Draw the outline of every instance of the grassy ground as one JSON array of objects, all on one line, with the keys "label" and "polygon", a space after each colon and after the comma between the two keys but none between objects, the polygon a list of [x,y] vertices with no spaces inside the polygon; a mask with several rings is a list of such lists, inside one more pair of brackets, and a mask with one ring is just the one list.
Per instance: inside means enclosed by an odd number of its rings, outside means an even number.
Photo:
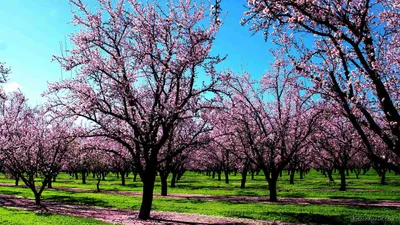
[{"label": "grassy ground", "polygon": [[[316,205],[302,205],[288,204],[284,205],[255,203],[235,203],[223,201],[218,202],[181,199],[155,198],[153,209],[161,211],[196,213],[222,216],[294,222],[305,222],[339,224],[400,224],[400,210],[389,208],[338,206]],[[338,192],[339,184],[329,183],[326,178],[316,171],[312,171],[302,180],[297,179],[295,185],[288,184],[288,176],[284,175],[278,182],[278,197],[333,198],[372,200],[400,200],[400,177],[393,174],[387,175],[389,185],[383,186],[379,184],[379,178],[373,171],[369,171],[366,175],[362,176],[357,180],[351,173],[348,179],[348,191]],[[169,193],[220,195],[226,196],[231,195],[264,196],[268,195],[265,179],[260,175],[249,181],[246,189],[240,191],[240,175],[231,176],[231,184],[226,184],[222,181],[217,181],[203,175],[194,173],[186,173],[179,182],[177,188],[169,188]],[[109,194],[104,191],[100,193],[82,193],[46,190],[42,198],[46,199],[115,208],[139,209],[141,198]],[[141,191],[141,182],[132,182],[132,177],[127,178],[127,186],[122,186],[115,176],[110,175],[101,184],[102,190],[132,191]],[[69,187],[89,189],[95,189],[95,181],[89,177],[86,185],[80,184],[80,180],[75,180],[67,174],[60,174],[54,187]],[[0,193],[15,195],[32,198],[32,194],[29,189],[12,187],[0,187]],[[0,182],[12,183],[13,181],[1,176]],[[161,190],[157,180],[156,193]],[[334,179],[339,180],[336,173]]]},{"label": "grassy ground", "polygon": [[8,208],[0,207],[0,224],[9,225],[29,225],[33,224],[38,225],[46,225],[50,224],[65,225],[75,224],[84,225],[95,225],[110,224],[99,221],[91,219],[74,217],[72,216],[66,216],[50,214],[36,213],[28,211]]},{"label": "grassy ground", "polygon": [[[396,209],[364,207],[330,206],[320,205],[300,205],[288,204],[286,205],[254,203],[235,203],[223,201],[205,201],[181,199],[155,198],[153,208],[154,210],[163,211],[178,212],[195,213],[211,215],[269,220],[273,220],[293,222],[311,222],[318,223],[327,222],[333,224],[343,223],[350,224],[357,218],[362,218],[367,221],[379,219],[396,224],[400,224],[400,219],[398,215],[400,210]],[[130,209],[139,209],[141,199],[138,197],[130,197],[112,194],[98,193],[81,193],[62,191],[49,191],[45,192],[43,198],[57,201],[99,206],[102,207],[108,207]],[[0,193],[32,198],[32,193],[27,188],[4,187],[0,187]]]},{"label": "grassy ground", "polygon": [[[278,197],[311,198],[351,199],[372,200],[393,200],[400,201],[400,176],[397,176],[392,173],[387,173],[387,179],[388,185],[380,185],[380,179],[376,173],[372,170],[368,171],[366,175],[360,175],[360,179],[356,179],[355,175],[351,174],[347,178],[348,190],[344,192],[339,191],[340,179],[338,174],[334,174],[334,178],[336,182],[332,183],[319,172],[313,170],[302,180],[298,179],[298,174],[293,185],[289,185],[289,177],[285,173],[278,181]],[[201,174],[191,172],[187,172],[177,184],[178,188],[169,188],[167,192],[178,194],[200,194],[222,196],[242,195],[243,196],[268,196],[269,192],[264,176],[260,173],[253,181],[248,175],[248,181],[245,189],[240,189],[240,174],[230,176],[230,183],[226,185],[224,181],[215,180]],[[108,174],[105,181],[101,181],[100,188],[104,191],[110,190],[117,191],[127,191],[142,192],[142,184],[139,179],[135,182],[132,181],[132,174],[126,180],[126,186],[121,186],[121,180],[112,174]],[[78,188],[96,190],[96,181],[89,176],[87,179],[87,184],[81,184],[81,180],[76,180],[67,174],[62,173],[57,178],[57,182],[52,185],[56,187]],[[6,179],[1,173],[0,178],[0,183],[14,183],[14,180]],[[160,181],[157,179],[154,193],[160,193]]]}]

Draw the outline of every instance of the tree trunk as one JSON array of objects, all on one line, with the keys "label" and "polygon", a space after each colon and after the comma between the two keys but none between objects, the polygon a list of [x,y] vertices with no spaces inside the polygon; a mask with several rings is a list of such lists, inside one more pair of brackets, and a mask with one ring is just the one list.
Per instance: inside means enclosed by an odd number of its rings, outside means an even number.
[{"label": "tree trunk", "polygon": [[53,176],[53,180],[51,181],[56,182],[56,180],[58,173],[54,175]]},{"label": "tree trunk", "polygon": [[294,184],[294,181],[295,169],[291,169],[290,172],[290,184]]},{"label": "tree trunk", "polygon": [[184,169],[183,169],[178,172],[177,181],[179,181],[182,177],[184,174],[186,170]]},{"label": "tree trunk", "polygon": [[78,173],[76,172],[74,172],[76,181],[78,179],[80,179],[78,177]]},{"label": "tree trunk", "polygon": [[300,169],[300,179],[303,179],[303,175],[304,171]]},{"label": "tree trunk", "polygon": [[121,172],[121,183],[122,181],[121,185],[123,186],[127,185],[125,183],[125,172]]},{"label": "tree trunk", "polygon": [[47,188],[52,188],[52,179],[51,176],[48,180],[47,186],[49,187]]},{"label": "tree trunk", "polygon": [[212,171],[212,179],[216,178],[215,177],[215,171]]},{"label": "tree trunk", "polygon": [[221,181],[221,171],[219,171],[217,172],[218,176],[218,181]]},{"label": "tree trunk", "polygon": [[34,192],[35,200],[35,204],[38,206],[42,205],[41,204],[41,194],[40,194],[36,192]]},{"label": "tree trunk", "polygon": [[247,171],[243,171],[242,173],[241,184],[240,188],[243,188],[241,189],[245,188],[246,181],[247,175]]},{"label": "tree trunk", "polygon": [[355,176],[356,174],[356,179],[359,179],[359,176],[361,172],[361,169],[357,168],[354,170]]},{"label": "tree trunk", "polygon": [[86,172],[84,171],[81,172],[82,176],[82,184],[86,184]]},{"label": "tree trunk", "polygon": [[386,178],[386,169],[383,169],[381,173],[381,185],[387,185]]},{"label": "tree trunk", "polygon": [[140,210],[139,215],[139,219],[146,220],[150,218],[150,213],[152,206],[153,197],[154,185],[156,175],[155,170],[152,172],[150,171],[145,174],[146,179],[142,179],[143,181],[143,188],[142,201]]},{"label": "tree trunk", "polygon": [[254,173],[256,172],[252,171],[251,172],[251,179],[254,180]]},{"label": "tree trunk", "polygon": [[270,194],[270,199],[268,199],[272,202],[277,202],[277,180],[278,179],[274,178],[274,174],[268,181]]},{"label": "tree trunk", "polygon": [[224,171],[225,175],[225,183],[228,184],[229,184],[229,171]]},{"label": "tree trunk", "polygon": [[98,180],[96,185],[98,193],[99,191],[100,193],[100,187],[101,177],[99,176],[97,180]]},{"label": "tree trunk", "polygon": [[19,184],[19,182],[20,178],[18,174],[15,176],[15,186],[18,186]]},{"label": "tree trunk", "polygon": [[133,181],[136,182],[137,176],[137,172],[134,172],[134,174]]},{"label": "tree trunk", "polygon": [[344,169],[340,169],[339,171],[341,179],[341,185],[339,190],[341,191],[345,191],[346,189],[346,178],[345,171]]},{"label": "tree trunk", "polygon": [[167,196],[168,186],[167,182],[168,176],[168,174],[166,173],[160,172],[161,186],[161,196]]},{"label": "tree trunk", "polygon": [[177,173],[176,172],[172,172],[172,173],[171,187],[176,187],[176,183]]},{"label": "tree trunk", "polygon": [[332,176],[332,170],[327,170],[328,176],[330,182],[334,182],[334,180]]}]

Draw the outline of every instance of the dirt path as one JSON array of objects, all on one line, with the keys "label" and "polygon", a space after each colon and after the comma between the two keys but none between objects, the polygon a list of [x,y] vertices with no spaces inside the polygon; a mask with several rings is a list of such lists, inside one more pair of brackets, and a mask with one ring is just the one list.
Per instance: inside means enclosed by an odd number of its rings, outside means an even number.
[{"label": "dirt path", "polygon": [[[371,207],[383,207],[400,208],[400,201],[376,200],[368,200],[346,199],[333,199],[311,198],[278,198],[279,202],[273,203],[274,202],[269,202],[267,197],[241,196],[217,196],[194,194],[170,194],[167,196],[162,196],[159,194],[154,194],[155,197],[168,198],[172,198],[193,200],[216,201],[225,201],[242,203],[246,203],[257,202],[267,204],[296,204],[309,205],[313,204],[324,205],[352,206]],[[142,196],[142,193],[138,192],[120,191],[110,191],[104,190],[100,193],[114,194],[128,196]],[[93,190],[74,188],[52,188],[49,190],[58,190],[74,192],[85,193],[99,193]],[[0,182],[0,186],[14,186],[13,184],[1,183]],[[24,187],[22,184],[20,187]]]},{"label": "dirt path", "polygon": [[106,222],[128,225],[144,224],[146,225],[155,224],[230,224],[243,225],[247,224],[252,225],[260,224],[270,225],[274,224],[279,225],[288,224],[290,223],[270,222],[258,220],[241,219],[194,214],[167,212],[161,212],[153,211],[151,214],[152,219],[147,221],[141,221],[137,219],[138,211],[134,210],[128,210],[107,208],[103,208],[91,206],[64,203],[46,200],[42,200],[42,204],[45,205],[45,208],[41,208],[34,205],[34,200],[8,195],[0,194],[0,206],[28,210],[40,213],[50,213],[73,216],[97,219]]}]

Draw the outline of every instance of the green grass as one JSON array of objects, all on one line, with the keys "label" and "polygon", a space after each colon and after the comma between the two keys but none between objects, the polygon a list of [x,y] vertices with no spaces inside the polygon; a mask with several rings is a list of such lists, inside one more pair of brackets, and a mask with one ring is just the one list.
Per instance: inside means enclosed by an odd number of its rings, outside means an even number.
[{"label": "green grass", "polygon": [[50,224],[65,225],[73,224],[86,225],[97,225],[108,224],[110,223],[105,223],[97,220],[84,218],[80,218],[71,216],[66,216],[53,214],[37,213],[32,212],[28,211],[9,208],[0,207],[0,224],[9,225],[29,225],[33,224],[38,225],[46,225]]},{"label": "green grass", "polygon": [[[346,224],[366,224],[366,221],[372,221],[378,219],[385,221],[385,224],[400,224],[400,219],[398,216],[399,210],[387,208],[359,207],[334,206],[316,205],[302,205],[288,204],[284,205],[274,204],[250,203],[237,203],[222,201],[205,201],[181,199],[156,198],[154,200],[153,209],[160,211],[179,212],[194,213],[220,216],[282,221],[306,223],[311,222],[315,223]],[[140,206],[141,198],[137,197],[130,197],[113,194],[97,193],[81,193],[62,191],[55,191],[49,190],[44,193],[43,198],[56,201],[74,203],[107,207],[138,210]],[[0,193],[16,195],[28,198],[33,198],[32,193],[26,188],[4,187],[0,187]],[[363,223],[355,223],[355,216],[358,218],[363,218]]]},{"label": "green grass", "polygon": [[[380,179],[376,173],[372,170],[368,171],[366,175],[360,175],[360,179],[356,179],[355,175],[351,174],[347,178],[347,185],[348,190],[344,192],[339,191],[340,181],[338,173],[333,175],[336,182],[332,183],[319,172],[312,170],[302,181],[296,177],[294,186],[289,184],[289,177],[285,172],[278,182],[278,197],[324,198],[339,199],[337,198],[350,199],[373,200],[395,200],[400,201],[400,176],[397,176],[392,173],[387,173],[387,179],[388,185],[380,185]],[[240,189],[240,174],[230,176],[230,183],[226,185],[224,181],[218,181],[202,174],[187,172],[177,184],[178,188],[169,188],[167,193],[182,194],[200,194],[220,196],[232,196],[237,195],[248,196],[267,197],[269,193],[267,184],[263,175],[257,175],[253,181],[248,175],[248,181],[245,189]],[[100,187],[102,191],[125,191],[142,192],[142,184],[139,180],[135,182],[132,181],[132,175],[126,179],[126,186],[122,186],[120,180],[112,174],[108,174],[105,181],[101,181]],[[63,173],[57,177],[57,182],[53,183],[53,187],[72,188],[76,188],[96,190],[96,181],[90,176],[87,177],[87,184],[81,184],[81,180],[76,180],[67,174]],[[14,180],[6,179],[1,173],[0,178],[0,183],[14,183]],[[154,192],[159,194],[161,189],[159,180],[157,179]]]},{"label": "green grass", "polygon": [[[221,216],[306,223],[353,224],[400,224],[400,210],[391,208],[312,205],[245,203],[206,201],[179,199],[158,198],[154,199],[153,209],[161,211],[195,213]],[[353,199],[369,201],[382,200],[395,200],[400,201],[400,177],[391,173],[387,174],[388,185],[380,185],[380,179],[374,171],[370,171],[358,179],[352,173],[348,178],[348,190],[344,192],[339,192],[339,179],[338,174],[333,174],[337,183],[330,183],[327,178],[316,171],[310,171],[303,180],[297,178],[294,185],[290,185],[286,173],[278,181],[278,197],[332,198]],[[140,181],[132,182],[132,175],[127,179],[127,186],[120,186],[121,181],[111,174],[101,184],[102,193],[79,193],[75,192],[46,190],[43,195],[44,199],[98,206],[128,209],[139,209],[141,198],[107,193],[106,190],[121,191],[130,191],[141,192],[142,186]],[[245,189],[240,189],[240,174],[231,177],[231,182],[226,184],[201,174],[190,172],[185,174],[179,182],[177,188],[169,188],[169,193],[190,194],[202,194],[220,196],[242,195],[251,196],[268,196],[267,184],[261,173],[252,180],[248,176],[248,182]],[[96,190],[95,180],[89,176],[85,185],[67,174],[60,174],[53,186],[58,187],[69,187]],[[33,196],[29,189],[12,187],[0,187],[0,193],[20,196],[31,199]],[[6,178],[1,174],[0,182],[14,183],[14,181]],[[160,183],[157,179],[155,193],[160,193]]]}]

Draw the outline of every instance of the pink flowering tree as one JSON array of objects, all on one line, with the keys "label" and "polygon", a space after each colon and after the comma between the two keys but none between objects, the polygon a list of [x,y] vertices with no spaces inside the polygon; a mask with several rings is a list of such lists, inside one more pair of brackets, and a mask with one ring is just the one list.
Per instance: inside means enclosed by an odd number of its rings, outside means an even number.
[{"label": "pink flowering tree", "polygon": [[[114,4],[109,1],[99,0],[100,9],[93,13],[81,0],[70,0],[77,10],[72,21],[81,31],[71,35],[71,41],[74,47],[67,56],[56,56],[55,58],[67,70],[76,69],[76,77],[51,84],[48,91],[49,103],[54,106],[53,111],[64,116],[79,116],[90,123],[92,135],[103,136],[113,140],[125,147],[132,156],[135,168],[138,172],[143,183],[143,197],[139,215],[139,219],[149,219],[153,197],[153,192],[160,151],[167,142],[177,121],[185,120],[188,111],[195,112],[204,107],[205,94],[214,92],[216,81],[214,66],[223,59],[209,55],[212,45],[221,20],[210,17],[209,6],[198,4],[193,1],[173,1],[165,7],[156,3],[141,4],[133,0],[125,1],[118,1]],[[199,74],[204,74],[204,83],[198,82]]]},{"label": "pink flowering tree", "polygon": [[324,119],[319,121],[317,131],[313,136],[313,148],[315,149],[314,154],[325,162],[333,164],[334,168],[338,169],[341,178],[340,191],[346,191],[346,176],[345,172],[350,168],[352,159],[358,154],[361,154],[365,148],[363,143],[359,136],[355,131],[353,127],[347,119],[340,115],[336,114],[334,110],[327,110],[325,113]]},{"label": "pink flowering tree", "polygon": [[[287,54],[291,59],[294,69],[307,81],[308,89],[320,94],[329,101],[334,102],[337,108],[342,110],[366,146],[368,158],[380,164],[387,163],[383,156],[374,151],[374,136],[380,138],[388,150],[400,156],[400,101],[399,86],[400,80],[398,74],[400,63],[400,26],[398,22],[400,18],[400,5],[397,0],[383,1],[379,0],[371,1],[352,0],[348,1],[335,0],[331,1],[274,0],[248,0],[248,9],[243,20],[243,24],[251,24],[251,30],[255,32],[263,31],[266,38],[282,46]],[[389,164],[392,169],[399,171],[397,166]]]},{"label": "pink flowering tree", "polygon": [[[40,205],[40,199],[42,193],[55,174],[57,174],[61,168],[65,155],[76,136],[76,132],[73,129],[71,121],[53,117],[42,109],[29,107],[26,99],[19,91],[11,94],[3,104],[1,108],[2,113],[1,117],[0,138],[1,154],[4,158],[7,169],[20,178],[34,193],[36,205]],[[38,180],[37,175],[41,180],[38,185]]]},{"label": "pink flowering tree", "polygon": [[245,145],[242,149],[251,162],[262,170],[268,183],[270,194],[270,201],[277,201],[277,182],[279,175],[282,171],[290,162],[293,156],[302,149],[308,146],[309,142],[309,138],[312,133],[320,111],[316,109],[315,104],[307,93],[301,93],[295,80],[290,79],[289,72],[284,66],[284,62],[278,60],[274,65],[274,70],[268,72],[263,78],[261,82],[251,80],[249,74],[238,76],[230,74],[223,78],[226,83],[226,88],[229,98],[221,98],[221,102],[228,110],[223,111],[227,113],[226,117],[235,122],[235,138],[241,141]]},{"label": "pink flowering tree", "polygon": [[239,151],[239,148],[243,146],[240,143],[234,136],[236,127],[232,120],[224,113],[224,109],[215,109],[208,112],[212,126],[212,129],[209,134],[211,139],[210,143],[206,147],[202,148],[204,157],[203,158],[204,164],[209,164],[213,171],[213,174],[217,173],[219,182],[221,179],[221,175],[223,172],[225,183],[228,184],[229,182],[229,174],[236,169],[237,169],[239,161],[239,156],[242,151]]},{"label": "pink flowering tree", "polygon": [[[6,67],[5,63],[1,62],[0,63],[0,83],[5,83],[7,80],[8,76],[11,72],[11,69],[7,67]],[[6,97],[5,94],[1,88],[0,96],[3,100]]]},{"label": "pink flowering tree", "polygon": [[[172,130],[171,135],[167,142],[163,147],[160,152],[159,160],[157,170],[160,176],[161,182],[161,196],[167,196],[168,186],[167,180],[170,173],[173,172],[173,182],[176,182],[178,173],[180,168],[187,157],[187,154],[191,154],[195,149],[205,145],[209,142],[209,139],[207,133],[209,131],[209,127],[207,121],[200,119],[202,118],[196,117],[198,118],[188,119],[184,121],[180,124],[176,124]],[[174,184],[170,186],[176,186]]]}]

